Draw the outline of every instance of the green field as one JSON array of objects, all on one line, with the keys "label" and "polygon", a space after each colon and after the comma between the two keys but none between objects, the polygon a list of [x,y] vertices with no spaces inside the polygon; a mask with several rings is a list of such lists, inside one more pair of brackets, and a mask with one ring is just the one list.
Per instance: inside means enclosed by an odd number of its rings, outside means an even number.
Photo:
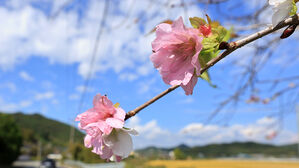
[{"label": "green field", "polygon": [[153,160],[155,161],[150,161],[145,164],[149,167],[170,168],[299,168],[299,162],[292,162],[284,161],[286,162],[278,161],[258,161],[238,160],[190,160],[180,161],[160,160]]}]

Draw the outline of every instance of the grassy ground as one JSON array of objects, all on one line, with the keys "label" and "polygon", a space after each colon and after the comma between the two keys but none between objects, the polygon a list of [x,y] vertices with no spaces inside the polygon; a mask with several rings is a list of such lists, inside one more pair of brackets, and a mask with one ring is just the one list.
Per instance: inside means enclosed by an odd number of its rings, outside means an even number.
[{"label": "grassy ground", "polygon": [[231,160],[190,160],[180,161],[160,160],[153,160],[155,161],[150,161],[145,164],[150,167],[172,168],[299,168],[299,162],[284,162],[264,161],[251,161]]}]

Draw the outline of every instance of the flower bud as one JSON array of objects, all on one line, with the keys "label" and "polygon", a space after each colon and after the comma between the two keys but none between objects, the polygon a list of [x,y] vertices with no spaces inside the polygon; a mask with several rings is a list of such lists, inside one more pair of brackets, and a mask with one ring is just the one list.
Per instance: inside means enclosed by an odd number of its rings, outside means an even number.
[{"label": "flower bud", "polygon": [[299,24],[294,24],[289,26],[288,26],[284,31],[280,37],[282,39],[284,39],[288,37],[293,34],[295,30],[298,25]]},{"label": "flower bud", "polygon": [[219,46],[219,50],[224,50],[229,48],[229,43],[225,41],[224,41],[220,43]]}]

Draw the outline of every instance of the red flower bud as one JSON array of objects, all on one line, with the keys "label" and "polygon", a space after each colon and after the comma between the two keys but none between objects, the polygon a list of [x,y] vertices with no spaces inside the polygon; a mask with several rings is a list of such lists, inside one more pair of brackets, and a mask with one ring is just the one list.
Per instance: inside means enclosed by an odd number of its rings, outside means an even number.
[{"label": "red flower bud", "polygon": [[284,31],[280,37],[282,39],[284,39],[290,36],[294,33],[295,30],[298,25],[299,24],[294,24],[289,26],[288,26]]}]

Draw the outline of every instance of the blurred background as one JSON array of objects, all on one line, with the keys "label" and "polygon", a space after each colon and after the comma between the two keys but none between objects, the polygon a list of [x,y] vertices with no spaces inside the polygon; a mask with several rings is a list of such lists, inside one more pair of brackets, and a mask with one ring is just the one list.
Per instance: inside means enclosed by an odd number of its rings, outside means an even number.
[{"label": "blurred background", "polygon": [[[279,31],[243,47],[221,61],[209,70],[212,82],[217,87],[212,87],[205,81],[199,80],[192,96],[186,96],[181,87],[142,111],[136,116],[127,121],[126,126],[137,129],[140,135],[133,137],[135,150],[129,158],[118,164],[108,165],[96,155],[83,146],[84,133],[72,128],[78,127],[74,120],[77,115],[92,107],[93,96],[98,93],[105,94],[115,103],[119,102],[124,111],[130,111],[169,87],[164,84],[158,72],[148,58],[152,54],[151,43],[155,37],[153,30],[157,24],[167,20],[174,20],[181,16],[190,28],[189,17],[204,17],[206,13],[214,20],[219,21],[225,28],[234,30],[232,41],[240,39],[265,28],[271,25],[272,11],[267,0],[87,0],[0,0],[0,163],[0,167],[37,167],[41,165],[52,165],[56,159],[56,167],[144,167],[148,168],[159,167],[205,167],[213,165],[217,167],[251,166],[256,167],[263,162],[262,168],[275,166],[294,167],[299,166],[298,160],[299,152],[298,141],[299,103],[299,76],[298,67],[299,63],[298,32],[283,41],[279,37],[283,31]],[[239,160],[264,160],[259,162]],[[173,160],[186,160],[177,162]]]}]

